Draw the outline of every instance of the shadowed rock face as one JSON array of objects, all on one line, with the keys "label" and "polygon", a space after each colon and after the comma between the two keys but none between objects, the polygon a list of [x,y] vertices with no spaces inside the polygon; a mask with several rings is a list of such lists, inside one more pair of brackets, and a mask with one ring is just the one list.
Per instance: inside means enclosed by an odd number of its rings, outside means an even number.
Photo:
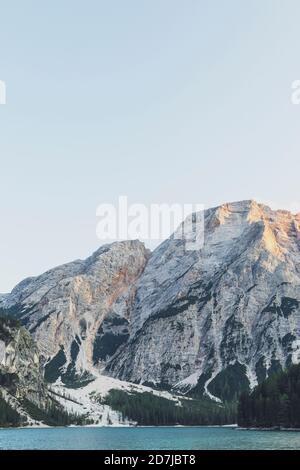
[{"label": "shadowed rock face", "polygon": [[28,332],[24,328],[19,326],[14,320],[6,319],[0,317],[0,389],[5,390],[17,398],[21,399],[26,398],[42,406],[47,400],[46,389],[44,383],[42,372],[39,361],[39,352],[36,345]]},{"label": "shadowed rock face", "polygon": [[[104,373],[133,382],[151,383],[161,387],[202,393],[227,399],[243,388],[254,385],[272,371],[291,362],[300,362],[300,215],[293,215],[286,211],[274,211],[253,201],[244,201],[225,205],[205,211],[205,244],[199,251],[186,251],[184,241],[171,238],[163,243],[150,255],[139,241],[116,243],[103,247],[85,261],[78,261],[54,269],[36,278],[23,281],[9,295],[0,297],[0,307],[18,316],[34,337],[45,361],[55,358],[50,367],[51,373],[59,361],[59,373],[73,376],[106,368]],[[235,391],[235,383],[240,384]]]}]

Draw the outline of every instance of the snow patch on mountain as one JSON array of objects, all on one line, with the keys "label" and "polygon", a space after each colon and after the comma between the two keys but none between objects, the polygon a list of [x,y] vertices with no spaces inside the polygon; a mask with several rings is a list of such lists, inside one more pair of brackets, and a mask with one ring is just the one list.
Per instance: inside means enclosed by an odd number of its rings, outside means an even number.
[{"label": "snow patch on mountain", "polygon": [[155,390],[149,387],[144,386],[122,381],[106,376],[99,376],[94,380],[84,387],[73,389],[67,388],[59,378],[49,389],[55,397],[68,412],[84,416],[96,426],[126,426],[135,425],[136,423],[123,417],[122,414],[112,409],[108,405],[100,403],[111,390],[121,390],[130,393],[143,393],[147,392],[152,394],[175,402],[181,406],[179,397],[168,392]]}]

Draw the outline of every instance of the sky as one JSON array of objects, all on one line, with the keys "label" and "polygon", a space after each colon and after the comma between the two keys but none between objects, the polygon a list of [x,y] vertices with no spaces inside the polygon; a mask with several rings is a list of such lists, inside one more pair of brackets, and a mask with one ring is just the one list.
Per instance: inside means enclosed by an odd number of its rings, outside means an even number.
[{"label": "sky", "polygon": [[126,0],[71,0],[53,0],[49,2],[13,0],[6,2],[0,0],[0,79],[6,82],[7,103],[0,106],[0,292],[8,292],[25,277],[38,274],[61,263],[88,256],[103,243],[96,236],[96,209],[100,203],[117,203],[119,195],[126,195],[131,203],[198,203],[210,207],[226,202],[253,198],[278,208],[300,211],[299,195],[300,107],[291,103],[291,83],[300,78],[299,48],[300,44],[300,2],[296,0]]}]

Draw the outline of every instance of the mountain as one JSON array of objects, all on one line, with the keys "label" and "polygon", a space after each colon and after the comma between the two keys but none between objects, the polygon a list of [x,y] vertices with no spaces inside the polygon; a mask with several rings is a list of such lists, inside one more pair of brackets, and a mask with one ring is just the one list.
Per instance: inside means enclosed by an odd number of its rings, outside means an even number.
[{"label": "mountain", "polygon": [[45,403],[46,396],[43,376],[39,360],[39,353],[36,345],[31,336],[25,328],[21,327],[15,319],[0,317],[0,384],[2,388],[19,399],[27,398],[41,405]]},{"label": "mountain", "polygon": [[[102,377],[79,389],[69,389],[61,383],[57,383],[53,386],[47,383],[44,379],[37,346],[30,334],[18,321],[12,317],[0,316],[0,427],[13,426],[33,426],[83,424],[110,425],[110,424],[127,425],[133,423],[117,410],[105,403],[106,397],[112,388],[115,392],[119,390],[126,394],[129,392],[137,394],[149,393],[150,389],[141,386],[137,386],[106,377]],[[165,400],[176,400],[169,394],[166,392],[157,394],[157,398],[161,397]]]},{"label": "mountain", "polygon": [[[103,246],[85,261],[76,261],[53,269],[40,276],[24,280],[8,295],[0,298],[0,308],[4,312],[18,318],[36,340],[45,368],[45,376],[48,381],[53,382],[61,375],[65,383],[85,383],[91,379],[94,366],[102,368],[106,361],[129,336],[129,317],[135,293],[135,282],[145,267],[149,254],[141,242],[132,241]],[[63,368],[64,373],[60,374],[59,368]]]},{"label": "mountain", "polygon": [[300,360],[300,215],[294,215],[286,211],[275,211],[254,201],[241,201],[206,210],[204,214],[204,245],[200,250],[188,251],[184,240],[178,240],[172,236],[151,253],[138,241],[127,241],[104,246],[85,261],[77,261],[55,268],[40,276],[24,280],[9,294],[0,296],[0,308],[5,313],[18,318],[37,343],[47,382],[60,382],[69,387],[85,387],[96,377],[107,375],[119,380],[195,396],[205,395],[215,400],[233,400],[241,391],[251,389],[272,373]]},{"label": "mountain", "polygon": [[2,317],[0,319],[0,427],[23,426],[37,426],[78,425],[93,424],[94,426],[160,424],[168,425],[179,424],[214,424],[218,423],[229,424],[233,422],[236,411],[234,406],[219,407],[208,399],[194,400],[175,395],[165,391],[158,391],[141,385],[137,385],[105,376],[99,376],[88,383],[74,384],[67,386],[59,380],[52,384],[45,382],[42,371],[37,346],[29,333],[12,317]]},{"label": "mountain", "polygon": [[0,319],[0,426],[25,424],[27,422],[32,424],[36,424],[27,411],[25,406],[25,401],[39,408],[43,408],[47,406],[49,400],[39,360],[39,352],[36,345],[28,331],[24,328],[20,326],[18,321],[13,318],[7,318],[2,316]]},{"label": "mountain", "polygon": [[295,216],[286,211],[273,211],[269,208],[253,201],[244,201],[225,205],[205,211],[204,226],[205,245],[200,251],[186,251],[184,241],[170,238],[154,251],[137,283],[135,301],[132,313],[132,333],[129,340],[107,367],[109,373],[124,379],[187,392],[191,391],[224,400],[230,399],[243,389],[252,388],[273,371],[299,360],[300,350],[300,215]]}]

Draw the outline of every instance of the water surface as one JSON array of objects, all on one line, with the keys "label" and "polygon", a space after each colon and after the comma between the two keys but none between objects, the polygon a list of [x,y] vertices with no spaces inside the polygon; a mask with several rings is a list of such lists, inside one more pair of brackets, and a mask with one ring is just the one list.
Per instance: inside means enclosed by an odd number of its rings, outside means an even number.
[{"label": "water surface", "polygon": [[76,449],[83,449],[95,450],[99,449],[116,450],[137,450],[142,449],[151,450],[156,449],[160,450],[167,449],[187,450],[220,449],[242,449],[246,450],[263,449],[300,449],[300,432],[239,430],[230,428],[206,427],[160,427],[116,428],[72,427],[68,428],[50,428],[34,429],[30,428],[20,429],[0,429],[0,449],[55,449],[59,450]]}]

